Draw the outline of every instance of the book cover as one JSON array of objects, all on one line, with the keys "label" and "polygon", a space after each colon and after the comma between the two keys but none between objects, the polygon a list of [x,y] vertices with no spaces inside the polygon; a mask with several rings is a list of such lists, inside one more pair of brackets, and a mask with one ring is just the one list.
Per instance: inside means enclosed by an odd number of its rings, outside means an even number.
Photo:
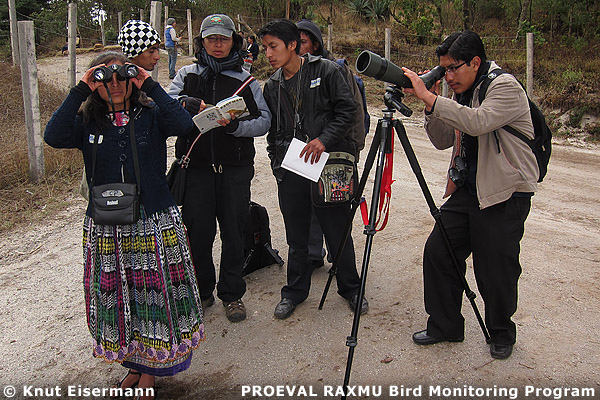
[{"label": "book cover", "polygon": [[219,127],[218,120],[227,119],[231,119],[230,113],[234,113],[237,119],[249,115],[244,99],[241,97],[236,95],[219,101],[216,105],[209,105],[204,110],[193,117],[193,121],[198,128],[201,135],[212,129]]}]

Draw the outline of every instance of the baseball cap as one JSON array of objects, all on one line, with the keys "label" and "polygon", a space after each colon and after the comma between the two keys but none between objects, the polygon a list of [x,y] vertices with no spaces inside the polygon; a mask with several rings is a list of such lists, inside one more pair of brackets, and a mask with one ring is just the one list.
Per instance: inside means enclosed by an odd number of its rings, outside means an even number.
[{"label": "baseball cap", "polygon": [[141,54],[153,45],[158,44],[161,42],[158,32],[149,24],[143,21],[137,20],[128,20],[121,29],[117,40],[122,49],[123,53],[129,58],[133,58]]},{"label": "baseball cap", "polygon": [[166,22],[167,22],[167,25],[173,25],[171,24],[176,23],[176,20],[174,18],[168,18]]},{"label": "baseball cap", "polygon": [[203,21],[201,25],[201,31],[200,29],[201,39],[211,35],[220,35],[228,37],[232,37],[235,31],[235,27],[233,22],[229,16],[222,14],[214,14],[206,17]]}]

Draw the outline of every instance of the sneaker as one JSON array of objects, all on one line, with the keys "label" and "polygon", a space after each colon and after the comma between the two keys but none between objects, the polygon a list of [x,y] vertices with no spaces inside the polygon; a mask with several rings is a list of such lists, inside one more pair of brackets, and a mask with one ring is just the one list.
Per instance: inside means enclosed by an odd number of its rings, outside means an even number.
[{"label": "sneaker", "polygon": [[212,295],[208,298],[203,300],[201,300],[201,305],[203,310],[204,310],[213,305],[215,301],[215,299],[214,295],[210,294]]},{"label": "sneaker", "polygon": [[243,321],[246,317],[246,309],[244,304],[241,299],[231,302],[223,302],[223,304],[226,309],[226,315],[230,322],[238,322]]},{"label": "sneaker", "polygon": [[[349,300],[348,298],[348,303],[351,310],[354,312],[356,308],[356,304],[358,299],[358,294],[354,294]],[[363,297],[361,306],[360,310],[360,314],[362,315],[367,313],[369,309],[369,305],[367,299]]]}]

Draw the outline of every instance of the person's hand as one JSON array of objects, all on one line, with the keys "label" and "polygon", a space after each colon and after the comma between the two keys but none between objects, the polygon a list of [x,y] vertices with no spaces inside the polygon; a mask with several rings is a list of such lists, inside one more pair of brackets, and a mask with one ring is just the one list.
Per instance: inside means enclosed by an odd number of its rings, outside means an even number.
[{"label": "person's hand", "polygon": [[[423,81],[419,78],[418,74],[411,70],[405,67],[401,67],[404,73],[410,80],[412,84],[413,88],[403,88],[403,92],[415,95],[418,98],[424,102],[426,107],[426,110],[430,111],[434,104],[438,96],[431,91],[427,89]],[[431,87],[439,87],[439,83]]]},{"label": "person's hand", "polygon": [[229,113],[230,117],[229,119],[225,118],[226,119],[217,120],[217,123],[224,127],[231,123],[236,117],[235,113],[233,112],[231,112]]},{"label": "person's hand", "polygon": [[105,66],[105,64],[101,64],[91,68],[86,71],[81,79],[81,81],[87,84],[93,93],[98,87],[102,86],[102,82],[96,81],[94,80],[93,73],[95,69],[101,66]]},{"label": "person's hand", "polygon": [[303,149],[300,154],[300,157],[304,157],[306,163],[310,160],[311,164],[318,162],[322,154],[326,149],[322,142],[317,138],[310,141]]},{"label": "person's hand", "polygon": [[135,78],[131,78],[131,80],[135,86],[139,88],[140,90],[142,86],[146,79],[147,79],[151,76],[150,75],[144,68],[138,67],[138,71],[139,70],[138,74]]},{"label": "person's hand", "polygon": [[202,99],[194,97],[184,97],[179,100],[183,107],[193,116],[204,110],[206,107],[206,105]]}]

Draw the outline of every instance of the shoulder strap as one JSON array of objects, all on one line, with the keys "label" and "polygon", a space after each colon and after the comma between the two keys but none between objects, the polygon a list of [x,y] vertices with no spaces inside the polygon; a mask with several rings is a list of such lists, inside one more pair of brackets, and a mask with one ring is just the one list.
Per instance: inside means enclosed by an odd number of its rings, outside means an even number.
[{"label": "shoulder strap", "polygon": [[485,78],[480,87],[478,99],[479,99],[479,104],[481,104],[486,96],[487,90],[492,81],[498,76],[503,74],[507,72],[505,71],[500,68],[489,71]]},{"label": "shoulder strap", "polygon": [[[488,88],[490,84],[496,77],[507,72],[499,68],[489,72],[480,87],[479,96],[478,96],[480,105],[482,103],[485,97]],[[501,127],[523,141],[535,152],[535,149],[531,139],[526,136],[520,132],[516,129],[508,125]],[[524,88],[520,81],[519,84]]]},{"label": "shoulder strap", "polygon": [[[136,114],[135,110],[131,114],[129,127],[130,131],[130,139],[132,147],[132,152],[134,164],[134,168],[136,177],[138,196],[141,192],[141,183],[139,166],[139,162],[136,143],[135,136],[134,120],[138,116],[141,111],[141,107]],[[90,187],[94,186],[95,171],[97,154],[97,148],[100,135],[100,131],[98,128],[94,141],[92,155],[92,170],[91,183]]]}]

